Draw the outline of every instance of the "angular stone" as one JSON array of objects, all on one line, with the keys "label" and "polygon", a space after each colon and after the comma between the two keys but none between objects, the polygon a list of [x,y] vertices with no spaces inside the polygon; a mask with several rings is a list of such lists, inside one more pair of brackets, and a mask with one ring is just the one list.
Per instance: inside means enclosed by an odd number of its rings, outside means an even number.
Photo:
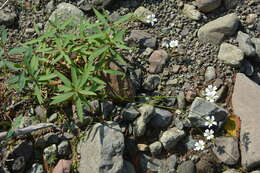
[{"label": "angular stone", "polygon": [[260,110],[260,86],[255,83],[248,78],[242,73],[238,73],[236,76],[236,80],[232,97],[232,102],[234,114],[240,117],[241,121],[240,141],[241,159],[242,164],[243,168],[248,169],[252,169],[260,165],[260,154],[259,150],[260,142],[260,129],[258,128],[260,123],[260,118],[259,114]]},{"label": "angular stone", "polygon": [[209,12],[213,11],[214,10],[220,6],[221,2],[221,0],[196,0],[196,4],[199,10],[206,13]]},{"label": "angular stone", "polygon": [[168,55],[166,51],[161,49],[159,50],[155,50],[152,54],[149,59],[150,66],[149,67],[149,72],[152,73],[161,73],[163,70],[164,64],[165,66],[167,59],[168,61]]},{"label": "angular stone", "polygon": [[225,36],[230,36],[234,34],[237,30],[239,23],[239,19],[236,14],[232,13],[225,16],[219,18],[204,25],[200,28],[198,32],[198,36],[201,42],[207,43],[209,42],[213,44],[219,44],[224,40]]},{"label": "angular stone", "polygon": [[192,5],[186,4],[185,3],[182,11],[185,16],[193,20],[200,20],[201,18],[201,14],[197,9],[196,11],[196,7]]},{"label": "angular stone", "polygon": [[191,122],[192,125],[196,127],[206,127],[205,124],[205,118],[208,116],[214,116],[215,120],[217,123],[219,128],[223,125],[227,117],[228,113],[226,110],[219,106],[213,103],[207,101],[201,98],[197,97],[196,97],[192,104],[190,108],[190,111],[188,117]]},{"label": "angular stone", "polygon": [[173,114],[167,110],[162,109],[158,108],[155,108],[155,110],[154,114],[155,114],[150,121],[149,124],[152,128],[161,129],[167,128],[171,123],[173,118]]},{"label": "angular stone", "polygon": [[213,147],[213,151],[219,160],[225,164],[230,165],[235,165],[238,161],[240,157],[240,155],[238,145],[238,138],[234,137],[218,137],[216,138],[215,139],[215,146]]},{"label": "angular stone", "polygon": [[239,66],[241,62],[244,58],[244,53],[237,47],[231,44],[227,43],[222,43],[220,46],[219,52],[218,55],[218,59],[221,60],[226,64],[233,66]]},{"label": "angular stone", "polygon": [[153,90],[157,89],[158,85],[160,84],[161,80],[159,75],[150,75],[144,80],[143,87],[144,89],[148,91],[155,91]]},{"label": "angular stone", "polygon": [[185,132],[182,130],[180,130],[174,127],[175,128],[172,128],[164,132],[163,133],[161,137],[160,136],[160,141],[163,145],[166,150],[168,151],[172,149],[185,135]]},{"label": "angular stone", "polygon": [[140,114],[135,107],[131,105],[127,105],[127,107],[123,109],[122,114],[124,120],[127,121],[132,121]]},{"label": "angular stone", "polygon": [[149,145],[150,152],[154,155],[157,155],[161,153],[162,149],[162,143],[158,141],[155,142]]},{"label": "angular stone", "polygon": [[240,31],[239,31],[237,35],[237,38],[236,38],[239,44],[239,48],[243,51],[245,55],[251,57],[251,56],[255,56],[256,52],[256,51],[249,35]]},{"label": "angular stone", "polygon": [[196,171],[194,163],[190,160],[189,160],[187,161],[186,161],[182,163],[178,166],[177,173],[195,173]]},{"label": "angular stone", "polygon": [[81,155],[80,162],[78,169],[79,173],[88,173],[86,172],[95,173],[105,172],[108,173],[113,173],[122,172],[123,168],[123,159],[124,141],[124,137],[122,133],[118,124],[114,122],[105,122],[104,125],[99,123],[95,124],[89,133],[87,133],[83,140],[78,144],[78,151]]},{"label": "angular stone", "polygon": [[132,30],[128,39],[128,42],[131,44],[136,44],[140,47],[144,47],[155,48],[156,46],[156,37],[154,37],[150,34],[145,31],[141,30]]}]

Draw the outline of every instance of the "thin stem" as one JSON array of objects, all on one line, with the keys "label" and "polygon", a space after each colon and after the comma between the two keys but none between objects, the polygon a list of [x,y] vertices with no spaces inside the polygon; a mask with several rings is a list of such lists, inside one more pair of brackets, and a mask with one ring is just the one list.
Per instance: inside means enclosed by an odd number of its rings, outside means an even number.
[{"label": "thin stem", "polygon": [[6,0],[2,6],[1,5],[0,10],[4,8],[4,7],[8,2],[10,0]]}]

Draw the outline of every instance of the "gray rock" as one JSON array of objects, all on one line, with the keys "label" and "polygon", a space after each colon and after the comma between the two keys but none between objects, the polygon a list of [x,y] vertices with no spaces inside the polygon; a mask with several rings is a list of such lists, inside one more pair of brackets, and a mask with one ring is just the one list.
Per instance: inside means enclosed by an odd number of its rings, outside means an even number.
[{"label": "gray rock", "polygon": [[155,48],[156,46],[156,37],[155,37],[148,33],[142,30],[132,30],[128,39],[128,41],[131,45],[136,44],[140,47],[143,47],[148,48],[146,47]]},{"label": "gray rock", "polygon": [[196,127],[206,127],[205,124],[205,117],[210,116],[214,116],[215,120],[217,123],[219,128],[223,125],[227,117],[228,113],[226,110],[219,106],[213,103],[211,103],[201,98],[197,97],[196,98],[193,102],[190,108],[190,111],[188,117],[191,122],[192,125]]},{"label": "gray rock", "polygon": [[44,170],[42,165],[37,163],[33,164],[32,167],[25,173],[44,173]]},{"label": "gray rock", "polygon": [[223,172],[224,173],[242,173],[238,170],[233,169],[229,169]]},{"label": "gray rock", "polygon": [[207,43],[209,42],[213,44],[219,44],[223,41],[226,36],[230,36],[236,33],[240,21],[236,14],[232,13],[225,16],[219,18],[208,23],[204,25],[199,29],[198,34],[199,40],[205,43]]},{"label": "gray rock", "polygon": [[241,67],[241,72],[245,73],[247,76],[252,76],[254,72],[254,67],[253,66],[249,61],[245,60],[244,60]]},{"label": "gray rock", "polygon": [[149,145],[149,147],[151,154],[156,155],[160,154],[162,150],[162,143],[158,141],[155,142]]},{"label": "gray rock", "polygon": [[199,10],[206,13],[209,12],[213,11],[214,10],[220,6],[221,4],[221,0],[196,0],[196,4]]},{"label": "gray rock", "polygon": [[103,115],[105,119],[109,118],[109,117],[113,111],[115,107],[116,106],[112,103],[114,102],[108,101],[104,101],[102,102],[101,103],[101,110]]},{"label": "gray rock", "polygon": [[260,173],[260,170],[256,170],[251,172],[249,173]]},{"label": "gray rock", "polygon": [[138,136],[136,137],[143,136],[145,134],[146,128],[148,123],[152,118],[155,114],[154,113],[155,110],[153,106],[151,105],[145,104],[143,105],[138,109],[141,114],[142,115],[138,117],[134,122],[133,133],[134,131],[134,136]]},{"label": "gray rock", "polygon": [[222,43],[220,46],[219,52],[218,55],[218,59],[222,61],[226,64],[233,66],[239,66],[241,62],[244,58],[244,53],[237,47],[228,43]]},{"label": "gray rock", "polygon": [[35,109],[35,113],[37,117],[43,120],[45,120],[47,117],[47,112],[46,108],[45,108],[42,106],[37,106]]},{"label": "gray rock", "polygon": [[177,173],[195,173],[196,171],[194,163],[190,160],[186,161],[185,161],[178,166]]},{"label": "gray rock", "polygon": [[243,168],[249,170],[254,168],[260,165],[260,154],[259,150],[260,142],[260,129],[255,127],[258,127],[260,123],[259,113],[260,111],[259,103],[260,105],[260,86],[255,83],[249,79],[242,73],[238,73],[236,76],[236,80],[232,97],[232,102],[234,114],[240,117],[241,120],[240,141],[241,161]]},{"label": "gray rock", "polygon": [[15,10],[13,10],[7,7],[6,7],[2,9],[0,9],[0,25],[10,26],[14,25],[17,19],[17,13],[16,15]]},{"label": "gray rock", "polygon": [[225,164],[230,165],[235,165],[238,161],[240,157],[240,155],[238,145],[238,138],[234,137],[218,137],[216,138],[215,139],[215,146],[213,147],[213,151],[219,160]]},{"label": "gray rock", "polygon": [[57,150],[59,155],[62,156],[69,156],[69,155],[71,151],[70,150],[70,146],[69,142],[65,140],[66,141],[62,141],[58,146],[58,150]]},{"label": "gray rock", "polygon": [[174,127],[175,128],[172,128],[164,132],[163,133],[161,137],[160,136],[160,141],[163,145],[166,150],[168,151],[172,149],[185,135],[185,132],[182,130],[180,130]]},{"label": "gray rock", "polygon": [[239,31],[237,35],[237,38],[236,38],[239,44],[239,48],[243,51],[245,55],[251,57],[251,56],[255,56],[256,52],[256,51],[249,35],[240,31]]},{"label": "gray rock", "polygon": [[186,105],[185,96],[184,92],[179,92],[178,96],[177,97],[178,108],[180,109],[184,109]]},{"label": "gray rock", "polygon": [[128,162],[129,161],[124,160],[124,164],[123,168],[122,173],[136,173],[134,166],[133,167],[132,163]]},{"label": "gray rock", "polygon": [[44,148],[50,145],[54,144],[58,144],[60,141],[60,139],[58,135],[52,132],[49,133],[41,137],[37,138],[35,142],[35,146],[39,148]]},{"label": "gray rock", "polygon": [[150,91],[155,91],[153,90],[157,89],[158,85],[160,84],[161,80],[159,75],[149,75],[144,81],[144,82],[143,86],[145,90]]},{"label": "gray rock", "polygon": [[196,7],[192,5],[186,4],[185,3],[182,11],[184,15],[188,18],[192,19],[193,20],[200,20],[201,18],[201,14],[197,9],[196,11]]},{"label": "gray rock", "polygon": [[54,4],[54,0],[52,0],[48,2],[45,9],[47,13],[51,13],[55,8]]},{"label": "gray rock", "polygon": [[[67,3],[60,3],[57,7],[57,8],[50,16],[47,23],[46,24],[45,29],[47,30],[51,28],[50,21],[58,24],[64,22],[68,20],[72,20],[72,23],[76,25],[80,23],[84,17],[84,13],[79,9],[75,6],[71,4]],[[58,22],[60,23],[57,23]]]},{"label": "gray rock", "polygon": [[155,50],[151,55],[149,59],[150,66],[149,67],[149,72],[152,73],[160,73],[162,72],[165,65],[168,59],[168,55],[166,51],[161,49],[157,50]]},{"label": "gray rock", "polygon": [[260,62],[260,39],[258,38],[252,38],[252,41],[256,50],[256,54],[258,57],[257,62]]},{"label": "gray rock", "polygon": [[149,123],[149,124],[152,128],[161,129],[167,128],[171,123],[173,118],[173,114],[167,110],[162,109],[158,108],[155,108],[154,114],[152,118]]},{"label": "gray rock", "polygon": [[54,158],[57,158],[57,146],[54,144],[44,149],[43,156],[45,160],[50,162],[53,161]]},{"label": "gray rock", "polygon": [[58,114],[57,113],[53,113],[47,120],[47,122],[53,123],[53,122],[57,121],[58,117]]},{"label": "gray rock", "polygon": [[78,169],[79,173],[84,173],[88,172],[95,173],[99,173],[103,172],[110,173],[118,173],[123,171],[123,163],[124,137],[122,133],[118,124],[114,122],[105,122],[104,125],[99,123],[95,124],[93,127],[80,143],[78,145],[78,151],[81,155],[80,162]]},{"label": "gray rock", "polygon": [[92,10],[94,8],[98,9],[107,8],[115,1],[112,0],[81,0],[77,3],[77,7],[78,5],[80,9],[87,12],[88,11]]},{"label": "gray rock", "polygon": [[127,107],[122,110],[122,115],[124,120],[126,121],[130,121],[130,122],[132,121],[140,114],[134,106],[130,104],[131,105],[127,105]]},{"label": "gray rock", "polygon": [[148,23],[146,19],[148,15],[152,15],[154,13],[152,12],[146,8],[142,6],[138,7],[134,12],[134,16],[135,14],[137,18],[138,17],[139,20],[144,23]]},{"label": "gray rock", "polygon": [[169,157],[165,159],[164,158],[160,159],[154,158],[144,154],[141,156],[140,163],[141,171],[144,172],[150,172],[167,173],[173,173],[175,172],[175,168],[177,163],[177,159],[176,155],[172,155]]},{"label": "gray rock", "polygon": [[164,104],[167,106],[174,106],[175,102],[176,102],[176,98],[174,97],[168,97],[164,99]]},{"label": "gray rock", "polygon": [[231,9],[236,7],[239,3],[239,2],[243,2],[240,0],[223,0],[224,7],[227,9]]},{"label": "gray rock", "polygon": [[208,66],[205,73],[205,81],[210,81],[216,78],[216,75],[215,68],[211,66]]}]

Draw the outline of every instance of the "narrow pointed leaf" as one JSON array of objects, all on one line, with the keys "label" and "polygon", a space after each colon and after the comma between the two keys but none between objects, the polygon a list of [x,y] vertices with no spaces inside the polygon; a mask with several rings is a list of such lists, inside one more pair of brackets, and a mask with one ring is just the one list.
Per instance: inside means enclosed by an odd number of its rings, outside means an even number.
[{"label": "narrow pointed leaf", "polygon": [[60,103],[65,101],[71,98],[74,94],[74,92],[67,92],[69,93],[65,93],[52,97],[53,101],[52,100],[51,105]]}]

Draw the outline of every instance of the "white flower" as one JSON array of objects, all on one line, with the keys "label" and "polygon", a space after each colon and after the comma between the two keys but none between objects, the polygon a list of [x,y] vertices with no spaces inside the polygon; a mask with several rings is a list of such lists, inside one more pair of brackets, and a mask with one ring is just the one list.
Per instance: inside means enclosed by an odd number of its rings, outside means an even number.
[{"label": "white flower", "polygon": [[178,47],[179,43],[178,40],[171,40],[169,44],[169,45],[171,48],[176,47]]},{"label": "white flower", "polygon": [[215,86],[209,85],[205,90],[206,100],[208,100],[210,102],[215,102],[218,97],[216,94],[217,94],[217,87]]},{"label": "white flower", "polygon": [[146,22],[151,24],[153,26],[156,21],[157,23],[157,20],[154,14],[150,14],[152,15],[148,15],[146,18]]},{"label": "white flower", "polygon": [[208,116],[204,119],[206,119],[205,126],[209,127],[209,128],[214,125],[217,125],[217,121],[216,123],[214,116],[210,116],[212,117]]},{"label": "white flower", "polygon": [[199,141],[195,143],[195,147],[194,150],[199,151],[200,150],[204,150],[205,146],[205,142],[203,140],[199,140]]},{"label": "white flower", "polygon": [[214,131],[212,129],[208,130],[210,129],[206,129],[204,133],[204,137],[206,137],[208,141],[209,140],[210,140],[214,138]]}]

